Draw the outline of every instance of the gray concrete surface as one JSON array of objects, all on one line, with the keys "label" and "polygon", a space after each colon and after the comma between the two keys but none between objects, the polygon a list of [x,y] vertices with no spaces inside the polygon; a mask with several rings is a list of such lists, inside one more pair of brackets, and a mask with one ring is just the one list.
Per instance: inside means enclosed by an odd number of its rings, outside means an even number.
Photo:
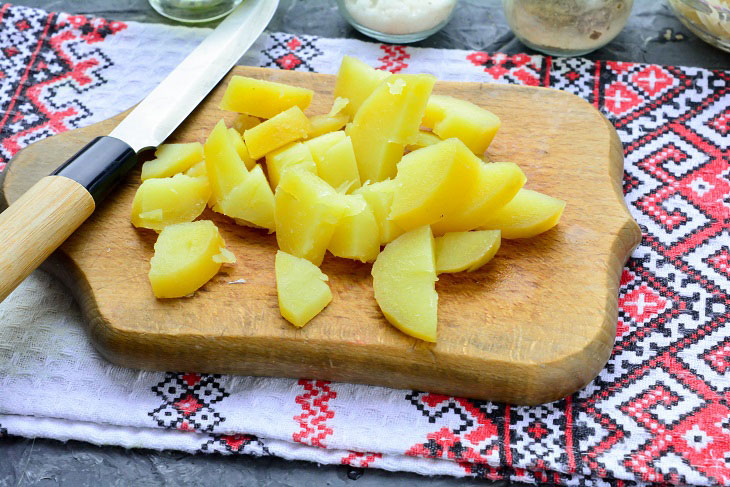
[{"label": "gray concrete surface", "polygon": [[[15,486],[176,486],[220,485],[300,486],[309,485],[325,486],[386,487],[404,486],[485,485],[482,481],[441,477],[424,478],[413,474],[387,472],[378,470],[351,470],[343,466],[320,466],[305,462],[288,462],[277,458],[227,457],[216,455],[190,455],[177,452],[158,452],[146,450],[126,450],[114,447],[99,447],[79,442],[62,443],[48,440],[0,437],[0,487]],[[591,54],[589,58],[695,66],[717,69],[730,69],[730,55],[707,45],[690,33],[678,22],[664,2],[659,0],[636,0],[632,16],[625,30],[608,46]],[[462,0],[462,7],[444,30],[417,45],[421,46],[498,51],[509,53],[523,52],[527,50],[510,32],[503,17],[500,0]],[[282,0],[270,30],[335,37],[364,38],[338,16],[333,0]],[[19,0],[13,3],[52,10],[95,15],[127,21],[169,22],[154,12],[144,0]],[[667,32],[671,41],[664,40]]]}]

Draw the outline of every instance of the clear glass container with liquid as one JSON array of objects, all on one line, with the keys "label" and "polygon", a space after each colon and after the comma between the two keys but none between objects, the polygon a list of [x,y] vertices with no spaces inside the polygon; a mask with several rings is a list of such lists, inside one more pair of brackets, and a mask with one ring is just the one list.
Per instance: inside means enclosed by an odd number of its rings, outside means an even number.
[{"label": "clear glass container with liquid", "polygon": [[180,22],[189,23],[198,23],[211,21],[225,16],[238,6],[244,0],[149,0],[150,5],[159,13],[164,16]]}]

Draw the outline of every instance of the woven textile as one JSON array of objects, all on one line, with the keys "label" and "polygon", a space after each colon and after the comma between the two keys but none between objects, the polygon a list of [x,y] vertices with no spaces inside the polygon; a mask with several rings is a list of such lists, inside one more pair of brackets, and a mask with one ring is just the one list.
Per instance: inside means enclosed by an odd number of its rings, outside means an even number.
[{"label": "woven textile", "polygon": [[[411,391],[316,381],[136,371],[109,365],[90,348],[79,312],[65,290],[50,277],[38,271],[0,305],[0,433],[79,440],[102,444],[236,454],[275,455],[290,459],[418,472],[575,485],[621,485],[647,482],[730,486],[730,297],[730,73],[690,68],[452,50],[423,49],[270,32],[262,36],[240,63],[275,68],[335,73],[343,54],[352,54],[379,68],[397,72],[427,72],[448,80],[513,83],[562,89],[582,97],[604,113],[616,126],[626,152],[624,187],[627,204],[643,230],[644,238],[622,273],[617,341],[609,364],[591,384],[571,397],[539,407],[520,407]],[[137,102],[205,35],[207,31],[64,15],[6,5],[0,11],[0,171],[16,151],[36,140],[112,116]]]}]

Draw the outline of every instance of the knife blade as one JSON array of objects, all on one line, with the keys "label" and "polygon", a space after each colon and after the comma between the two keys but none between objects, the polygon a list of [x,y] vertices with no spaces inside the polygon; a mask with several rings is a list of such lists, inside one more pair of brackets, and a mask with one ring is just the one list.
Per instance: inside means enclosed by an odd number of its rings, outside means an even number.
[{"label": "knife blade", "polygon": [[279,0],[246,0],[228,16],[151,92],[125,118],[108,136],[97,137],[49,175],[40,180],[15,202],[0,214],[0,232],[4,252],[0,256],[0,302],[77,229],[88,218],[121,178],[137,164],[137,152],[160,145],[229,71],[260,35],[273,16]]}]

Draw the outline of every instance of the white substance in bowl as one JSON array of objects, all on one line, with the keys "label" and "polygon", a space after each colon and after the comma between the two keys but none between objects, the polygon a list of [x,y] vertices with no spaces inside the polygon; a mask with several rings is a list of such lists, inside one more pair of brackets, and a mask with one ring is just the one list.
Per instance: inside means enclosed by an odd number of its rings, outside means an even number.
[{"label": "white substance in bowl", "polygon": [[348,12],[357,23],[365,27],[385,34],[398,35],[410,34],[425,31],[433,28],[445,21],[449,17],[457,0],[344,0],[344,4]]}]

